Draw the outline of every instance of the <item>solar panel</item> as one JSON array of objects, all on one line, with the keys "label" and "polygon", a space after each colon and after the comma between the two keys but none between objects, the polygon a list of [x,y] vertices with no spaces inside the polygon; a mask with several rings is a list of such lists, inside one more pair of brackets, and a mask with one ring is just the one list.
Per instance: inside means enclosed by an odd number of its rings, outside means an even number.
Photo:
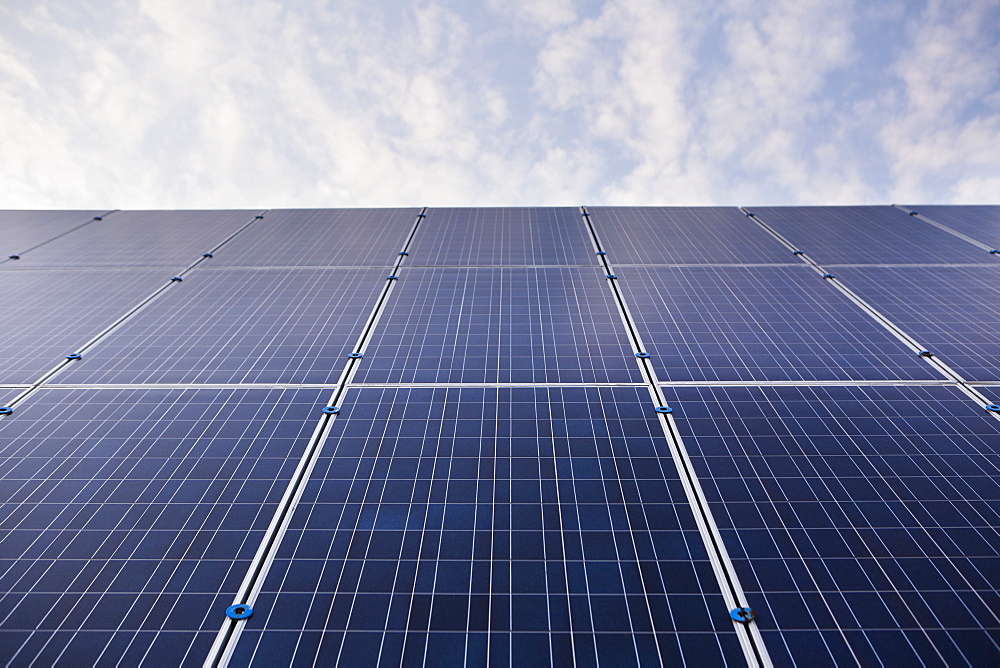
[{"label": "solar panel", "polygon": [[794,260],[788,251],[770,235],[744,216],[738,209],[729,207],[588,207],[591,219],[601,240],[603,248],[615,264],[717,264],[744,263],[786,263]]},{"label": "solar panel", "polygon": [[44,211],[0,210],[0,227],[2,243],[0,250],[0,260],[14,254],[20,255],[27,252],[31,249],[90,221],[97,217],[112,215],[105,211]]},{"label": "solar panel", "polygon": [[673,464],[663,460],[663,435],[644,388],[599,388],[368,388],[350,391],[235,650],[232,665],[330,665],[360,661],[373,665],[533,665],[544,663],[675,665],[747,665]]},{"label": "solar panel", "polygon": [[990,245],[995,249],[1000,248],[1000,206],[992,205],[933,206],[911,205],[907,207],[933,220],[983,243]]},{"label": "solar panel", "polygon": [[0,546],[0,654],[12,665],[201,665],[245,573],[313,427],[319,404],[319,390],[64,390],[42,389],[18,407],[16,415],[0,420],[0,476],[2,527]]},{"label": "solar panel", "polygon": [[984,267],[953,268],[949,267],[850,267],[837,269],[837,276],[850,288],[934,353],[944,362],[969,380],[990,381],[1000,379],[1000,268]]},{"label": "solar panel", "polygon": [[842,263],[853,264],[914,263],[964,263],[999,262],[971,244],[906,214],[895,207],[838,206],[834,207],[756,207],[752,210],[760,219],[820,264]]},{"label": "solar panel", "polygon": [[808,267],[804,266],[708,267],[624,267],[615,270],[631,314],[661,381],[817,381],[840,380],[940,379],[944,378]]},{"label": "solar panel", "polygon": [[420,208],[400,209],[289,209],[268,211],[263,219],[240,234],[216,254],[212,261],[212,266],[341,266],[367,265],[392,266],[412,228]]},{"label": "solar panel", "polygon": [[996,533],[1000,520],[1000,423],[953,387],[787,387],[665,388],[704,489],[776,665],[995,665],[1000,659],[1000,558]]},{"label": "solar panel", "polygon": [[104,383],[335,383],[385,283],[385,270],[372,268],[310,269],[264,268],[256,269],[196,269],[69,368],[57,377],[57,382],[75,384]]},{"label": "solar panel", "polygon": [[27,254],[18,262],[18,266],[40,268],[157,266],[179,268],[190,265],[204,252],[209,251],[254,218],[258,211],[124,211],[115,213],[55,240]]},{"label": "solar panel", "polygon": [[390,382],[509,382],[520,383],[641,382],[641,377],[604,275],[595,268],[410,268],[401,274],[367,350],[355,382],[381,383]]},{"label": "solar panel", "polygon": [[169,280],[170,274],[163,270],[136,269],[132,270],[95,270],[73,271],[47,270],[8,270],[0,272],[0,280],[7,292],[0,318],[0,383],[32,383],[59,363]]},{"label": "solar panel", "polygon": [[451,265],[465,266],[593,264],[593,248],[578,208],[435,208],[429,209],[410,248],[409,263],[418,266]]}]

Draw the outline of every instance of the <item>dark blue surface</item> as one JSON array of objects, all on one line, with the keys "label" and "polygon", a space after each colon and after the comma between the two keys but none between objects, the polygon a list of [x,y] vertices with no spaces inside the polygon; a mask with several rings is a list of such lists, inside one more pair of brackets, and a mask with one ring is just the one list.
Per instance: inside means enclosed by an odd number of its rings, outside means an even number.
[{"label": "dark blue surface", "polygon": [[70,271],[48,270],[0,270],[0,283],[7,292],[0,313],[0,383],[33,383],[72,353],[167,282],[170,276],[159,270],[92,270]]},{"label": "dark blue surface", "polygon": [[667,264],[788,263],[793,261],[791,254],[775,239],[733,207],[588,207],[595,228],[610,262],[617,266],[623,264]]},{"label": "dark blue surface", "polygon": [[225,210],[221,211],[123,211],[115,213],[45,245],[25,255],[16,265],[20,268],[123,267],[157,266],[176,269],[188,266],[251,220],[259,212],[251,210]]},{"label": "dark blue surface", "polygon": [[33,247],[86,223],[96,216],[103,216],[107,211],[34,211],[0,210],[0,261],[12,254],[21,254]]},{"label": "dark blue surface", "polygon": [[832,207],[755,207],[751,210],[762,220],[799,249],[804,250],[812,260],[822,264],[944,263],[995,263],[1000,267],[1000,260],[969,243],[911,216],[894,207],[852,206]]},{"label": "dark blue surface", "polygon": [[322,398],[319,390],[42,390],[20,405],[14,416],[0,420],[0,661],[14,665],[161,665],[201,665],[311,434]]},{"label": "dark blue surface", "polygon": [[55,380],[61,383],[271,383],[336,383],[385,282],[381,269],[276,269],[196,269],[100,344]]},{"label": "dark blue surface", "polygon": [[997,665],[1000,661],[1000,439],[1000,422],[953,387],[815,387],[713,388],[664,388],[713,512],[776,665]]},{"label": "dark blue surface", "polygon": [[940,379],[944,378],[808,267],[626,267],[619,270],[619,286],[661,381],[735,381]]},{"label": "dark blue surface", "polygon": [[354,382],[549,382],[638,382],[642,380],[612,295],[599,271],[592,268],[412,268],[403,272],[392,293]]},{"label": "dark blue surface", "polygon": [[645,388],[487,389],[366,389],[349,393],[234,654],[233,665],[333,665],[337,660],[352,665],[570,664],[653,665],[746,665],[701,539]]},{"label": "dark blue surface", "polygon": [[1000,206],[996,205],[933,206],[917,205],[906,205],[909,209],[914,210],[937,222],[947,226],[995,249],[1000,249]]},{"label": "dark blue surface", "polygon": [[400,209],[285,209],[268,211],[263,218],[235,238],[214,256],[210,266],[354,266],[359,265],[392,266],[412,229],[420,208]]},{"label": "dark blue surface", "polygon": [[497,266],[502,265],[592,265],[593,247],[578,208],[569,207],[557,208],[430,208],[412,243],[407,263],[414,266],[459,265]]},{"label": "dark blue surface", "polygon": [[1000,381],[1000,268],[982,267],[955,268],[947,267],[913,267],[873,268],[840,268],[838,274],[844,284],[885,315],[966,379],[978,381]]}]

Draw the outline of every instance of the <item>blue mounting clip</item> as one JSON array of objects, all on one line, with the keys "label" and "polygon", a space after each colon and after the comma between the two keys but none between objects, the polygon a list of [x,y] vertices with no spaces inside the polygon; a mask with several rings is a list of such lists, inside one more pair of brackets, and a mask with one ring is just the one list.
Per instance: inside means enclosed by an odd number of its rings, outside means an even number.
[{"label": "blue mounting clip", "polygon": [[916,211],[912,211],[907,215],[912,216],[916,216],[920,214]]},{"label": "blue mounting clip", "polygon": [[256,220],[260,220],[264,218],[264,216],[262,215],[256,215],[254,219]]},{"label": "blue mounting clip", "polygon": [[665,406],[659,406],[655,408],[655,412],[661,413],[668,414],[673,412],[673,409],[669,407]]},{"label": "blue mounting clip", "polygon": [[756,615],[754,611],[750,608],[742,607],[744,608],[735,608],[730,612],[730,616],[733,621],[745,624],[747,624],[755,619]]},{"label": "blue mounting clip", "polygon": [[66,356],[67,361],[68,360],[77,360],[82,359],[82,355],[75,353],[74,354],[70,354]]},{"label": "blue mounting clip", "polygon": [[209,252],[205,252],[207,253],[203,253],[202,256],[204,258],[212,258],[214,257],[213,253]]},{"label": "blue mounting clip", "polygon": [[226,615],[233,620],[240,620],[248,618],[253,614],[253,610],[249,605],[243,604],[238,604],[229,607],[226,611]]},{"label": "blue mounting clip", "polygon": [[800,250],[795,250],[794,252],[793,250],[793,255],[804,255],[804,251]]},{"label": "blue mounting clip", "polygon": [[619,278],[615,275],[613,274],[608,274],[607,273],[606,278],[611,279],[615,279]]},{"label": "blue mounting clip", "polygon": [[99,216],[96,216],[91,220],[96,221],[102,221],[103,219],[103,218]]},{"label": "blue mounting clip", "polygon": [[183,281],[183,278],[180,276],[175,276],[170,279],[173,282],[179,282]]},{"label": "blue mounting clip", "polygon": [[994,404],[989,404],[985,406],[985,409],[992,412],[1000,413],[1000,405]]},{"label": "blue mounting clip", "polygon": [[638,352],[640,353],[635,353],[635,357],[644,359],[650,357],[649,353],[643,352]]},{"label": "blue mounting clip", "polygon": [[398,276],[394,275],[390,275],[386,277],[388,281],[389,280],[397,280],[398,278]]},{"label": "blue mounting clip", "polygon": [[408,256],[409,254],[410,253],[406,251],[402,251],[397,254],[400,256]]},{"label": "blue mounting clip", "polygon": [[0,407],[0,415],[8,415],[13,413],[13,408],[9,407]]},{"label": "blue mounting clip", "polygon": [[918,356],[919,355],[923,357],[933,357],[934,353],[928,350],[922,350],[918,352]]},{"label": "blue mounting clip", "polygon": [[1000,254],[1000,250],[996,249],[993,249],[988,252],[991,254]]},{"label": "blue mounting clip", "polygon": [[363,354],[355,352],[348,355],[348,358],[357,359],[363,358]]},{"label": "blue mounting clip", "polygon": [[826,279],[830,279],[835,278],[835,275],[830,273],[827,273],[823,274],[822,278]]},{"label": "blue mounting clip", "polygon": [[329,414],[338,414],[340,411],[340,407],[336,406],[327,406],[322,409],[322,413]]},{"label": "blue mounting clip", "polygon": [[424,213],[420,213],[416,215],[418,216],[416,217],[421,218],[426,217],[426,214]]},{"label": "blue mounting clip", "polygon": [[604,251],[597,251],[596,254],[599,255],[603,256],[608,254]]},{"label": "blue mounting clip", "polygon": [[8,255],[9,259],[16,260],[20,259],[20,255],[16,254]]}]

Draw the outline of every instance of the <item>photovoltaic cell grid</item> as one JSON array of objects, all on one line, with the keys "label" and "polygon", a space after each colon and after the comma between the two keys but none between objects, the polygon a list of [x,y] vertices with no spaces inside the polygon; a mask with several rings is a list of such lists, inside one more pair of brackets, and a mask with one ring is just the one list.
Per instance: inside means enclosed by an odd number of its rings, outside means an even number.
[{"label": "photovoltaic cell grid", "polygon": [[973,245],[893,207],[851,206],[829,207],[755,207],[751,210],[765,223],[820,264],[871,264],[968,263],[1000,262]]},{"label": "photovoltaic cell grid", "polygon": [[983,243],[991,245],[995,248],[1000,248],[1000,206],[980,205],[947,206],[941,205],[926,206],[921,205],[907,205],[908,208],[952,229]]},{"label": "photovoltaic cell grid", "polygon": [[196,261],[202,253],[209,251],[254,218],[258,211],[225,210],[221,211],[124,211],[115,213],[53,241],[27,254],[16,263],[18,267],[44,268],[161,266],[167,268],[181,269]]},{"label": "photovoltaic cell grid", "polygon": [[1000,660],[1000,539],[1000,423],[952,387],[787,387],[664,388],[722,534],[776,665],[996,665]]},{"label": "photovoltaic cell grid", "polygon": [[430,208],[411,244],[408,263],[417,266],[451,265],[455,266],[542,265],[592,265],[594,249],[577,208],[536,207],[532,208]]},{"label": "photovoltaic cell grid", "polygon": [[663,435],[645,388],[404,388],[351,390],[295,514],[234,655],[232,665],[401,665],[534,665],[556,663],[627,665],[746,665],[674,465],[664,453]]},{"label": "photovoltaic cell grid", "polygon": [[212,260],[211,266],[349,266],[366,265],[389,266],[394,265],[421,209],[414,208],[399,209],[331,209],[271,210],[259,221],[239,235],[218,252]]},{"label": "photovoltaic cell grid", "polygon": [[403,272],[380,320],[354,382],[381,383],[416,382],[524,383],[642,382],[610,290],[603,284],[607,279],[595,268],[411,268]]},{"label": "photovoltaic cell grid", "polygon": [[346,365],[346,356],[352,351],[385,282],[385,270],[372,268],[334,269],[196,269],[107,338],[84,357],[54,379],[63,384],[136,383],[335,383]]},{"label": "photovoltaic cell grid", "polygon": [[104,215],[107,211],[36,211],[2,210],[0,214],[0,244],[0,261],[13,254],[20,254],[37,245],[45,242],[93,219]]},{"label": "photovoltaic cell grid", "polygon": [[170,275],[162,270],[136,269],[132,270],[10,270],[0,271],[0,282],[8,295],[0,312],[0,383],[25,384],[34,382],[128,311],[169,281]]},{"label": "photovoltaic cell grid", "polygon": [[591,219],[608,257],[614,265],[631,264],[719,264],[742,263],[791,263],[795,258],[779,242],[733,207],[720,208],[704,207],[695,208],[673,207],[588,207]]},{"label": "photovoltaic cell grid", "polygon": [[838,268],[838,276],[847,286],[934,353],[946,364],[968,380],[981,381],[1000,381],[1000,268],[984,267],[953,268],[947,267],[900,267],[896,268],[866,267]]},{"label": "photovoltaic cell grid", "polygon": [[86,665],[201,665],[313,429],[320,404],[320,390],[42,390],[0,426],[0,646],[7,665],[81,666]]},{"label": "photovoltaic cell grid", "polygon": [[921,380],[944,378],[807,266],[796,266],[734,267],[625,267],[615,270],[639,334],[661,381],[740,381]]}]

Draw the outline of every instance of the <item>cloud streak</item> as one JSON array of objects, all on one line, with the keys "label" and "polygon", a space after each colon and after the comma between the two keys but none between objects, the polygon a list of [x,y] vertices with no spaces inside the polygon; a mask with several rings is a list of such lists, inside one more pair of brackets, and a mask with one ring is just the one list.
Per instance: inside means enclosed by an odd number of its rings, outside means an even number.
[{"label": "cloud streak", "polygon": [[861,3],[728,0],[705,9],[700,3],[647,0],[489,2],[485,6],[429,1],[403,8],[388,2],[171,2],[156,0],[85,5],[59,0],[0,10],[0,208],[122,208],[555,204],[769,204],[913,201],[996,201],[1000,186],[1000,36],[1000,7],[981,0],[935,0],[881,5],[877,11]]}]

